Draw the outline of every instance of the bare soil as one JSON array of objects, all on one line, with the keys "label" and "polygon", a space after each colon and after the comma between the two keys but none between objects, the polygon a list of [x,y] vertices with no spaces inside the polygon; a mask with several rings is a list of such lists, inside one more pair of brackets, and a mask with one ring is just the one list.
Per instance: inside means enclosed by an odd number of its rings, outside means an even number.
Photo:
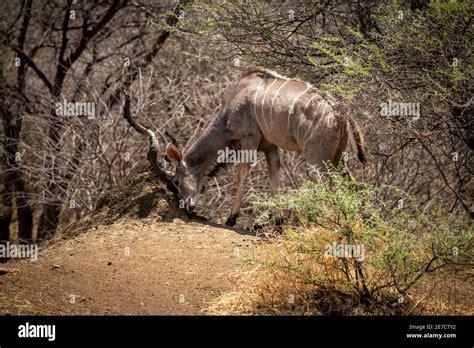
[{"label": "bare soil", "polygon": [[208,303],[225,292],[234,288],[238,278],[236,270],[241,269],[243,254],[251,253],[257,238],[248,234],[245,230],[228,228],[204,221],[191,220],[177,209],[176,200],[153,176],[146,165],[142,165],[98,203],[98,210],[73,224],[62,232],[62,237],[41,248],[36,263],[29,260],[12,260],[0,265],[0,315],[48,314],[61,315],[100,315],[137,314],[180,315],[201,314]]},{"label": "bare soil", "polygon": [[241,254],[251,251],[255,238],[234,230],[223,228],[206,223],[184,221],[177,218],[170,222],[159,222],[150,224],[134,223],[122,223],[103,226],[71,239],[61,240],[40,251],[38,261],[11,261],[0,267],[7,272],[0,276],[0,314],[7,315],[38,314],[71,315],[106,314],[152,314],[177,315],[200,314],[210,301],[233,288],[238,278],[231,275],[233,270],[241,266]]}]

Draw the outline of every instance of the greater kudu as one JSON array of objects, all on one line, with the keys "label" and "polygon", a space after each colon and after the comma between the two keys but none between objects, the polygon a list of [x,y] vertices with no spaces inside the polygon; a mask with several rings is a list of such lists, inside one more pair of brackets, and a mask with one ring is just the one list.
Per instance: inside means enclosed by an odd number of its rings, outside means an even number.
[{"label": "greater kudu", "polygon": [[[215,172],[217,152],[227,146],[243,150],[255,150],[264,152],[268,166],[269,176],[272,192],[276,195],[279,184],[279,173],[280,161],[278,148],[302,153],[306,161],[324,171],[327,163],[337,166],[347,145],[349,136],[353,137],[359,160],[365,164],[367,160],[363,137],[354,119],[337,112],[335,100],[325,93],[300,80],[287,78],[266,69],[258,67],[246,71],[234,88],[227,102],[216,118],[211,122],[202,134],[183,156],[176,146],[168,144],[166,150],[168,158],[176,167],[175,181],[184,206],[187,211],[192,211],[201,193],[206,179],[210,173]],[[244,181],[250,169],[250,163],[239,163],[238,168],[238,180],[236,197],[226,225],[233,226],[238,216],[244,190]]]}]

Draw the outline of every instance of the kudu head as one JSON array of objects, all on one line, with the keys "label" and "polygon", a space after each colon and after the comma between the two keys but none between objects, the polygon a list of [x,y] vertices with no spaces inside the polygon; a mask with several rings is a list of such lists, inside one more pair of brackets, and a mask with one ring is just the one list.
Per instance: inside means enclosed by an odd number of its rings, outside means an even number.
[{"label": "kudu head", "polygon": [[174,176],[174,182],[179,191],[180,207],[184,208],[190,214],[194,209],[204,185],[204,181],[197,172],[197,168],[193,167],[190,167],[184,162],[182,153],[177,147],[172,144],[168,144],[166,148],[166,155],[169,160],[176,168],[176,172]]}]

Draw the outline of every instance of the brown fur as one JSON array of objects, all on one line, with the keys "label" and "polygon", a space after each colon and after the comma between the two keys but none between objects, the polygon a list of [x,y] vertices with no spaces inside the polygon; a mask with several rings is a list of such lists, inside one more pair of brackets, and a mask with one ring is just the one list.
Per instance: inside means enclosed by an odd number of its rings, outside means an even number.
[{"label": "brown fur", "polygon": [[[330,95],[301,80],[287,78],[262,67],[255,66],[243,71],[238,82],[232,89],[227,102],[219,114],[209,125],[199,138],[184,155],[180,176],[188,179],[183,182],[196,182],[196,185],[183,185],[180,189],[186,200],[192,200],[201,189],[204,178],[215,169],[216,152],[226,146],[242,150],[256,150],[264,152],[268,166],[271,187],[274,194],[278,194],[280,160],[279,149],[298,152],[304,156],[307,162],[324,172],[328,162],[337,167],[343,152],[347,146],[349,136],[353,137],[359,160],[365,164],[368,160],[362,134],[356,122],[351,117],[343,115],[335,99]],[[236,197],[227,223],[233,225],[240,209],[245,179],[250,169],[250,163],[239,163],[238,168],[238,181]]]}]

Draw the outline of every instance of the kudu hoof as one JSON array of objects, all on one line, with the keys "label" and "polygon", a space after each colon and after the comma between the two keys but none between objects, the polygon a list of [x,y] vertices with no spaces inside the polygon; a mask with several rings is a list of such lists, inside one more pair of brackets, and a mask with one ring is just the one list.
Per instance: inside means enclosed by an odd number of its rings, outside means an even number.
[{"label": "kudu hoof", "polygon": [[238,214],[232,214],[232,216],[231,214],[225,223],[225,226],[231,227],[235,226],[237,218],[238,218]]}]

